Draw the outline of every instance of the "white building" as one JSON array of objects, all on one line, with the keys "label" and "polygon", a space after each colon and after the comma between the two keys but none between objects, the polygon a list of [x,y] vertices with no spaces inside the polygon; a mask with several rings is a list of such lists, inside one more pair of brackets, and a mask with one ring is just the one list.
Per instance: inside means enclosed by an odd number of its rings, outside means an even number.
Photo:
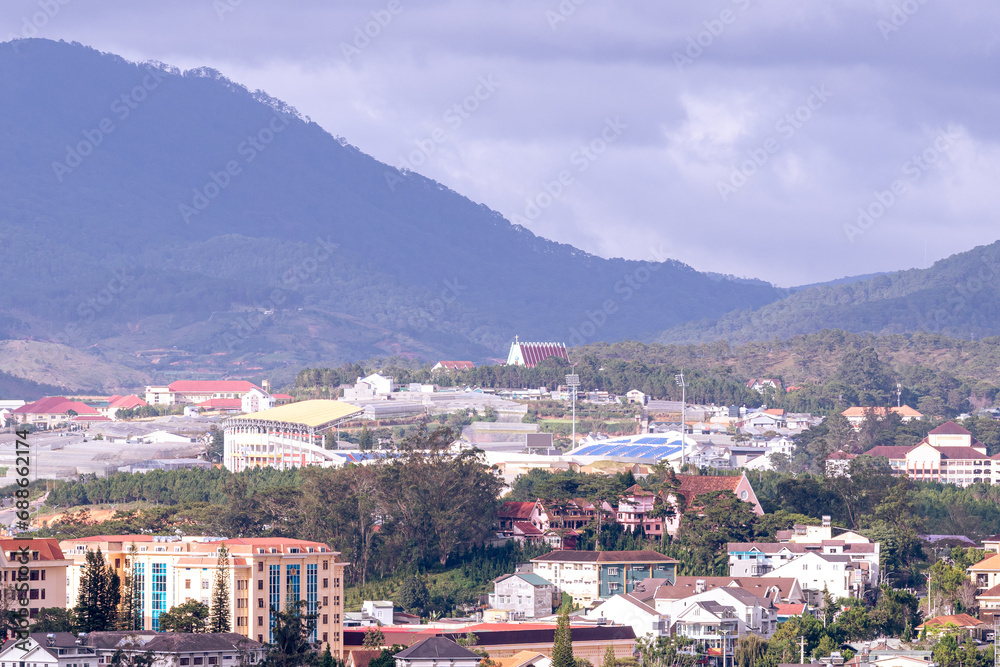
[{"label": "white building", "polygon": [[393,625],[394,604],[390,601],[364,601],[362,607],[362,612],[367,614],[373,618],[381,625]]},{"label": "white building", "polygon": [[631,626],[637,639],[642,638],[668,636],[670,627],[670,621],[668,616],[660,613],[654,608],[645,602],[641,601],[629,594],[616,595],[604,601],[596,607],[585,614],[585,618],[592,620],[604,619],[614,624]]},{"label": "white building", "polygon": [[491,609],[506,611],[510,620],[529,618],[539,618],[552,615],[553,601],[556,595],[555,586],[550,582],[535,574],[525,574],[519,573],[498,577],[494,583],[494,592],[489,594],[489,605]]},{"label": "white building", "polygon": [[863,596],[867,583],[866,573],[854,564],[850,556],[841,554],[836,555],[810,552],[793,559],[769,572],[762,575],[764,577],[796,577],[809,604],[820,606],[827,591],[834,599]]},{"label": "white building", "polygon": [[770,639],[777,626],[777,609],[770,599],[760,597],[744,589],[735,587],[720,587],[702,590],[693,595],[671,602],[668,609],[657,606],[658,611],[667,613],[672,619],[674,634],[686,636],[710,648],[720,648],[725,637],[727,655],[731,655],[737,638],[749,633],[757,634],[764,639]]},{"label": "white building", "polygon": [[242,412],[246,414],[255,413],[275,407],[275,399],[267,392],[261,389],[255,387],[241,396]]}]

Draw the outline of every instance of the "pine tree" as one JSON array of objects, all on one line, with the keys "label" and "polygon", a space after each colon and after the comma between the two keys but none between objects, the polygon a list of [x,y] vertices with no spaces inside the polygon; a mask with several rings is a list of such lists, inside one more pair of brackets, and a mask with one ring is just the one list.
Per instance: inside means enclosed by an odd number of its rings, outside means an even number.
[{"label": "pine tree", "polygon": [[575,662],[573,654],[571,639],[571,631],[569,623],[568,610],[564,605],[559,614],[557,626],[554,635],[554,640],[552,656],[552,667],[575,667]]},{"label": "pine tree", "polygon": [[78,632],[88,632],[112,630],[116,627],[116,620],[121,594],[121,584],[118,574],[111,565],[106,564],[102,553],[99,549],[87,553],[84,570],[81,576],[78,600],[74,610]]},{"label": "pine tree", "polygon": [[613,646],[608,645],[605,650],[602,663],[602,667],[616,667],[616,659]]},{"label": "pine tree", "polygon": [[209,618],[208,631],[214,633],[231,632],[231,626],[231,605],[229,581],[229,553],[227,547],[223,544],[218,552],[217,567],[214,577],[211,601],[211,614]]}]

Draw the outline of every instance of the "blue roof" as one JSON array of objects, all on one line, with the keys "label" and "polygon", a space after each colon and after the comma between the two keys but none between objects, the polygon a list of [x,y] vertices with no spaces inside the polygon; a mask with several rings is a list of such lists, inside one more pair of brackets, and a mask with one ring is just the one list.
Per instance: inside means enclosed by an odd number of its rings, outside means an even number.
[{"label": "blue roof", "polygon": [[[667,438],[642,438],[638,440],[613,441],[605,443],[584,446],[571,453],[586,456],[613,456],[627,458],[658,460],[668,457],[680,450],[679,441],[674,441],[678,444],[667,444]],[[656,444],[639,444],[645,440],[657,440]]]}]

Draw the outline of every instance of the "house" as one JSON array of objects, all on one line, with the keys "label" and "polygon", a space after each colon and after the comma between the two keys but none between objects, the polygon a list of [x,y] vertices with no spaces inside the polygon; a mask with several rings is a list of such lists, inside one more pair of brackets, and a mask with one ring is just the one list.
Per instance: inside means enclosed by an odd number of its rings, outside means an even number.
[{"label": "house", "polygon": [[132,395],[125,396],[117,395],[112,395],[107,400],[106,405],[102,405],[94,406],[101,415],[110,419],[117,421],[117,414],[118,410],[130,410],[148,405],[148,403],[138,396]]},{"label": "house", "polygon": [[[925,630],[930,634],[935,630],[945,630],[953,628],[961,631],[974,639],[984,640],[986,628],[981,620],[966,614],[958,614],[934,617],[935,618],[927,619],[915,629],[918,633]],[[992,631],[992,625],[990,625],[988,630]]]},{"label": "house", "polygon": [[358,649],[348,651],[348,656],[345,662],[345,667],[367,667],[372,660],[381,656],[383,650]]},{"label": "house", "polygon": [[670,630],[669,618],[645,602],[641,601],[629,594],[618,594],[604,601],[586,613],[584,617],[589,620],[596,621],[603,619],[608,622],[631,627],[637,639],[662,637],[668,635]]},{"label": "house", "polygon": [[831,454],[826,458],[825,465],[825,473],[827,477],[850,477],[849,472],[850,462],[856,458],[856,455],[846,452],[841,449]]},{"label": "house", "polygon": [[989,592],[994,593],[993,589],[1000,586],[1000,554],[994,553],[987,553],[984,559],[968,568],[971,580],[976,586],[978,595],[983,595]]},{"label": "house", "polygon": [[552,614],[554,603],[558,601],[555,585],[536,574],[519,573],[503,575],[494,580],[494,592],[489,594],[489,609],[507,612],[505,621],[528,618],[541,618]]},{"label": "house", "polygon": [[866,413],[870,412],[878,419],[884,418],[889,414],[894,414],[899,415],[903,423],[915,420],[923,419],[923,414],[907,405],[898,407],[865,407],[857,406],[846,409],[841,413],[857,431],[860,427],[865,418]]},{"label": "house", "polygon": [[544,654],[534,651],[520,651],[512,656],[505,658],[494,659],[493,661],[499,663],[500,667],[551,667],[552,663],[552,659]]},{"label": "house", "polygon": [[95,649],[99,664],[111,664],[114,656],[119,651],[132,658],[152,653],[153,661],[151,667],[198,667],[202,665],[222,667],[242,667],[246,664],[263,664],[265,651],[263,644],[235,632],[219,633],[160,633],[113,631],[87,633],[82,645]]},{"label": "house", "polygon": [[443,637],[429,637],[394,655],[397,667],[477,667],[483,658],[480,654],[462,646],[451,640]]},{"label": "house", "polygon": [[782,578],[744,577],[678,576],[673,583],[660,580],[646,580],[632,592],[633,596],[652,605],[659,611],[666,613],[674,602],[702,592],[716,588],[740,588],[754,594],[758,597],[771,599],[775,603],[801,603],[806,600],[797,579],[790,577]]},{"label": "house", "polygon": [[676,577],[676,560],[650,550],[628,551],[579,551],[557,550],[531,560],[534,573],[555,585],[558,592],[571,595],[575,604],[588,607],[597,600],[609,598],[617,594],[631,592],[637,583],[647,578],[667,579],[672,580]]},{"label": "house", "polygon": [[753,505],[753,511],[758,516],[762,516],[764,512],[745,473],[737,476],[675,475],[679,483],[675,491],[664,491],[664,502],[674,507],[674,516],[664,519],[664,529],[670,536],[676,536],[683,513],[689,510],[696,497],[704,493],[727,491],[732,493],[740,499]]},{"label": "house", "polygon": [[431,369],[432,372],[443,371],[449,372],[456,371],[460,371],[475,370],[475,365],[470,361],[439,361]]},{"label": "house", "polygon": [[67,632],[58,633],[31,633],[26,641],[22,642],[7,640],[0,651],[0,665],[7,667],[8,663],[13,667],[21,665],[29,665],[33,667],[73,667],[78,664],[90,667],[97,667],[98,659],[94,647],[78,645],[76,636]]},{"label": "house", "polygon": [[358,378],[354,386],[345,387],[343,399],[346,401],[359,400],[374,400],[382,398],[386,398],[391,395],[394,389],[394,382],[392,378],[387,378],[378,373],[374,373],[364,378]]},{"label": "house", "polygon": [[31,403],[26,404],[12,411],[12,415],[18,424],[25,424],[30,425],[37,429],[51,429],[67,425],[76,416],[84,416],[101,417],[100,413],[95,409],[81,402],[71,400],[61,396],[47,397]]},{"label": "house", "polygon": [[67,603],[67,570],[73,564],[63,553],[57,540],[48,538],[24,539],[0,539],[0,579],[5,587],[10,582],[18,581],[20,568],[28,568],[27,580],[19,582],[27,588],[23,597],[27,600],[29,618],[34,619],[41,608],[52,607],[64,608]]},{"label": "house", "polygon": [[365,600],[362,605],[362,613],[367,614],[381,625],[393,625],[394,606],[392,601],[375,601]]},{"label": "house", "polygon": [[647,536],[661,538],[663,534],[663,517],[654,517],[648,516],[653,510],[658,498],[656,494],[643,488],[636,484],[625,491],[619,502],[616,514],[617,521],[626,531],[633,532],[641,528]]},{"label": "house", "polygon": [[258,386],[248,381],[218,381],[180,380],[165,386],[147,386],[145,398],[146,402],[151,405],[197,405],[213,399],[242,399],[243,395],[254,389],[261,390]]},{"label": "house", "polygon": [[[738,423],[738,427],[760,429],[764,431],[772,430],[776,431],[785,427],[784,410],[765,410],[760,412],[748,413],[743,420]],[[780,414],[775,414],[775,412],[780,412]]]},{"label": "house", "polygon": [[736,587],[720,587],[705,590],[673,602],[668,610],[673,626],[673,634],[688,637],[710,650],[720,651],[726,641],[725,654],[732,655],[737,639],[751,632],[767,640],[772,636],[777,626],[777,609],[769,598],[761,598],[746,590]]},{"label": "house", "polygon": [[546,359],[552,357],[569,361],[565,343],[545,342],[520,342],[517,336],[511,345],[506,364],[533,368]]},{"label": "house", "polygon": [[762,394],[767,390],[771,390],[776,392],[781,390],[782,384],[781,380],[774,378],[754,378],[747,381],[746,387]]},{"label": "house", "polygon": [[827,592],[835,598],[863,597],[869,581],[868,562],[855,562],[850,555],[842,554],[820,553],[811,551],[790,559],[790,560],[761,575],[764,577],[793,577],[797,579],[809,605],[820,606]]},{"label": "house", "polygon": [[275,407],[276,402],[273,396],[261,389],[255,387],[244,394],[241,398],[241,411],[245,414],[249,414],[258,412]]},{"label": "house", "polygon": [[642,392],[638,390],[634,389],[626,392],[626,398],[629,403],[636,403],[644,406],[647,402],[647,396]]}]

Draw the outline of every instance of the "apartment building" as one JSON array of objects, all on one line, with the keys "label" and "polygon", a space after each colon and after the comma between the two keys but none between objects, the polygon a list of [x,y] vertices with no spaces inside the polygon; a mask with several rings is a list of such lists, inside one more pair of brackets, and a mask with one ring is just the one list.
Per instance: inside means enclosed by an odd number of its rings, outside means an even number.
[{"label": "apartment building", "polygon": [[[19,569],[25,566],[28,570],[28,605],[30,618],[36,618],[39,609],[50,607],[66,607],[66,595],[67,569],[72,563],[65,558],[56,539],[1,539],[0,544],[0,581],[4,587],[17,583]],[[21,562],[26,555],[27,563]]]},{"label": "apartment building", "polygon": [[[188,600],[196,600],[208,604],[217,567],[218,551],[224,544],[229,552],[229,582],[233,631],[261,643],[273,641],[271,609],[283,610],[293,603],[304,601],[309,612],[318,614],[311,640],[329,644],[335,656],[343,656],[343,575],[346,565],[335,551],[323,543],[285,538],[156,537],[147,535],[104,536],[63,540],[59,545],[72,563],[67,576],[67,603],[76,598],[87,552],[100,548],[108,563],[122,574],[128,568],[136,581],[144,630],[158,631],[160,614]],[[134,556],[129,552],[135,544]]]},{"label": "apartment building", "polygon": [[585,551],[557,550],[531,560],[534,573],[555,585],[559,592],[571,595],[575,604],[589,606],[596,601],[609,598],[618,594],[631,593],[638,583],[648,578],[674,580],[678,561],[651,550],[629,551]]}]

